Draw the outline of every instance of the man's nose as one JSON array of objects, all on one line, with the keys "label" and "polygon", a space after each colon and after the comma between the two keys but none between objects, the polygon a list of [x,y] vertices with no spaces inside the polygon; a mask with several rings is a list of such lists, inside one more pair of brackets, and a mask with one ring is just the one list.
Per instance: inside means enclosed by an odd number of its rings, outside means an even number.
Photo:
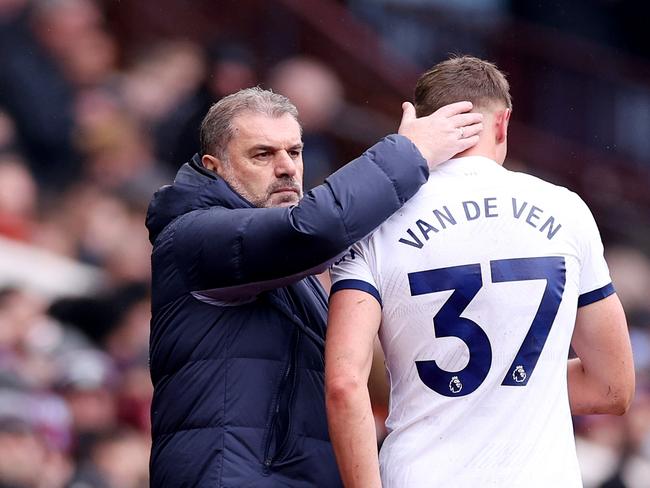
[{"label": "man's nose", "polygon": [[275,167],[274,165],[275,173],[275,177],[288,176],[292,177],[296,175],[297,167],[297,162],[291,157],[287,151],[279,151],[276,156]]}]

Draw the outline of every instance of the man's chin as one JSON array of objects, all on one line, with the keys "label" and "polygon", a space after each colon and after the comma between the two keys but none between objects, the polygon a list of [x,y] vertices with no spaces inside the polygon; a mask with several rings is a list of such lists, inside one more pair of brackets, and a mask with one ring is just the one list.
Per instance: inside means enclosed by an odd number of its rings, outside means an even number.
[{"label": "man's chin", "polygon": [[287,207],[292,206],[298,204],[300,200],[300,196],[294,192],[279,192],[271,195],[267,201],[265,207]]}]

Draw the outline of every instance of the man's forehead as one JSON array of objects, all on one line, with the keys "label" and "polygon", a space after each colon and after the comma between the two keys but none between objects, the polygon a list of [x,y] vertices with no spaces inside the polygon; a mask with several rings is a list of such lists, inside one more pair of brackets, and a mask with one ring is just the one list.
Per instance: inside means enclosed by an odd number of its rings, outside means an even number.
[{"label": "man's forehead", "polygon": [[234,130],[233,139],[238,141],[247,145],[251,144],[255,145],[259,144],[272,146],[289,144],[292,145],[301,143],[301,133],[300,126],[294,117],[290,114],[286,113],[277,117],[270,116],[262,113],[250,112],[245,112],[233,118],[232,125]]}]

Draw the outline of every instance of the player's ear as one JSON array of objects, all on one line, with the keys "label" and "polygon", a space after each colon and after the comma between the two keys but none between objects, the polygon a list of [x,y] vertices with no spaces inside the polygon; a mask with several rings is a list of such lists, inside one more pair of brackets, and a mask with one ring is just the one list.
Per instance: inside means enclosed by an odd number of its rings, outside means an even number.
[{"label": "player's ear", "polygon": [[512,110],[510,109],[505,109],[499,112],[495,116],[495,137],[497,143],[501,143],[505,141],[507,137],[507,133],[510,117]]},{"label": "player's ear", "polygon": [[215,157],[211,155],[202,155],[202,163],[205,168],[216,173],[217,174],[223,177],[224,167],[224,163],[220,159]]}]

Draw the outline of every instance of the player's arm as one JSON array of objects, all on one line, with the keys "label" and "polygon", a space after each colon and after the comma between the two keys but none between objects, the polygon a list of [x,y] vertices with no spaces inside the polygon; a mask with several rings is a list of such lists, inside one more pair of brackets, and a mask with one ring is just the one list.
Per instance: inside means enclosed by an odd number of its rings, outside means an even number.
[{"label": "player's arm", "polygon": [[632,400],[635,387],[634,368],[630,340],[625,315],[618,296],[614,294],[603,299],[579,308],[571,345],[579,358],[569,360],[568,369],[568,384],[571,412],[575,415],[598,414],[608,414],[623,415],[627,410]]},{"label": "player's arm", "polygon": [[381,307],[373,296],[362,291],[351,289],[344,289],[333,294],[330,304],[325,356],[325,375],[327,412],[330,434],[343,482],[347,488],[366,488],[381,487],[375,426],[367,384],[373,356],[373,343],[381,321]]}]

